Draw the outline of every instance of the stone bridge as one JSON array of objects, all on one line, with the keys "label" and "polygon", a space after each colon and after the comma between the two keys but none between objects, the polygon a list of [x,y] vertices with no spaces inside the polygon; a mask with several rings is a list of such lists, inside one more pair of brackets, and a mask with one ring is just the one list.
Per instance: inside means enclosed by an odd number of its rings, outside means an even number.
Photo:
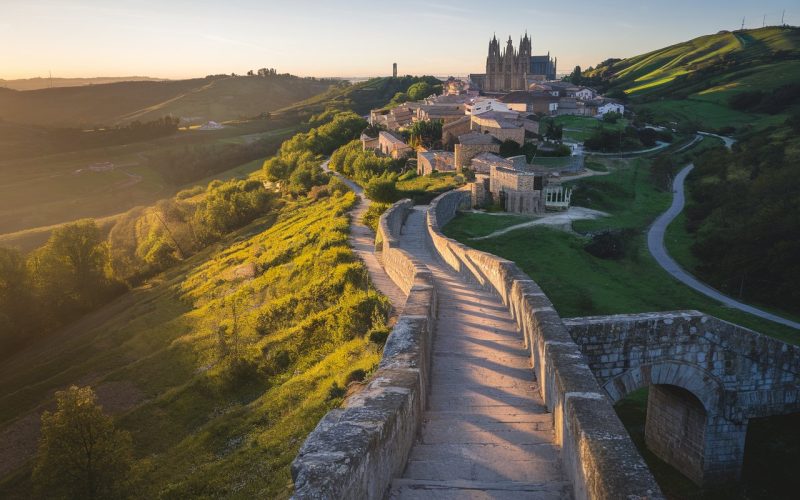
[{"label": "stone bridge", "polygon": [[798,349],[698,313],[686,312],[562,320],[540,288],[512,262],[471,248],[443,236],[440,228],[469,204],[469,192],[451,190],[424,207],[415,207],[407,200],[397,203],[381,217],[375,244],[385,270],[407,297],[385,346],[381,362],[361,391],[347,398],[343,406],[328,413],[309,436],[292,465],[296,498],[332,499],[337,498],[537,498],[659,499],[664,497],[613,409],[613,403],[639,387],[650,386],[647,439],[655,452],[700,483],[738,476],[747,418],[798,410]]},{"label": "stone bridge", "polygon": [[646,443],[653,452],[699,484],[721,483],[739,480],[743,458],[748,419],[800,412],[800,348],[694,311],[671,312],[564,319],[572,337],[580,347],[599,383],[614,403],[638,388],[649,387],[646,429]]}]

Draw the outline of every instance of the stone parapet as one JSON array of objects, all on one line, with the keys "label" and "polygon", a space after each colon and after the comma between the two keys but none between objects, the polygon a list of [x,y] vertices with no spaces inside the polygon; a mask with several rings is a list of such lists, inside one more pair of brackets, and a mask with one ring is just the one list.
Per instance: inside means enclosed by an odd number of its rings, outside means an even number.
[{"label": "stone parapet", "polygon": [[432,253],[468,280],[497,293],[511,312],[523,333],[526,346],[530,351],[533,365],[545,403],[554,416],[556,441],[561,448],[564,469],[572,482],[575,499],[648,499],[663,498],[658,486],[613,409],[611,402],[598,384],[577,344],[573,340],[552,304],[535,282],[510,261],[469,247],[446,237],[441,232],[441,228],[455,216],[457,209],[469,207],[471,194],[466,189],[446,193],[433,200],[427,215],[427,236]]},{"label": "stone parapet", "polygon": [[393,478],[401,474],[418,431],[425,406],[430,375],[430,356],[436,316],[436,294],[431,273],[425,266],[399,247],[398,242],[401,227],[413,205],[410,200],[403,200],[392,206],[380,219],[377,238],[382,250],[384,267],[389,275],[407,295],[406,303],[386,342],[379,366],[361,391],[347,398],[342,407],[329,412],[306,439],[291,467],[296,499],[378,499],[384,496]]}]

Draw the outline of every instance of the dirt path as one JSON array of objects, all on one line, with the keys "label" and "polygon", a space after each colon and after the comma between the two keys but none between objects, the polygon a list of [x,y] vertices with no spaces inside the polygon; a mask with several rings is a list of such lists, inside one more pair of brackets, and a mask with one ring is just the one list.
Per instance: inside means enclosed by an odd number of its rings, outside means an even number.
[{"label": "dirt path", "polygon": [[582,207],[571,207],[566,211],[548,215],[502,229],[493,232],[485,236],[470,238],[472,240],[483,240],[493,238],[523,228],[538,226],[549,226],[571,231],[571,225],[573,221],[580,220],[595,219],[608,215],[607,213]]},{"label": "dirt path", "polygon": [[322,164],[323,170],[336,176],[351,188],[359,199],[359,203],[350,212],[351,219],[349,241],[352,248],[365,264],[372,282],[379,291],[389,299],[395,314],[401,310],[405,303],[407,297],[403,292],[391,279],[385,271],[374,250],[375,244],[375,233],[363,223],[363,217],[372,202],[364,195],[363,190],[358,184],[339,174],[330,170],[327,161]]}]

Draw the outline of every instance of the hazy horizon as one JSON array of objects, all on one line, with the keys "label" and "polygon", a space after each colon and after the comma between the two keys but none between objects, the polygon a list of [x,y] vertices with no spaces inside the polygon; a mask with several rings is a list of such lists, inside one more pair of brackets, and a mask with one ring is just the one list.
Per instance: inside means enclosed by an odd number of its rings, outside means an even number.
[{"label": "hazy horizon", "polygon": [[[743,16],[747,28],[778,24],[787,2],[768,0],[756,6],[745,0],[703,2],[638,2],[623,0],[598,3],[579,0],[568,5],[531,6],[529,2],[513,0],[495,10],[475,0],[429,4],[416,0],[391,5],[357,0],[340,7],[316,0],[300,0],[289,6],[282,2],[244,0],[224,2],[178,0],[165,5],[153,0],[106,2],[92,0],[38,1],[5,0],[4,15],[0,22],[0,43],[14,49],[0,54],[0,78],[8,80],[40,77],[81,78],[137,75],[169,79],[178,79],[272,67],[283,73],[321,77],[367,77],[391,74],[391,64],[397,61],[400,74],[464,75],[483,71],[487,43],[494,33],[504,42],[510,35],[516,44],[526,30],[533,38],[533,53],[557,56],[559,73],[568,72],[576,65],[587,67],[610,57],[629,57],[720,30],[740,28]],[[786,12],[785,23],[792,24],[793,12]]]}]

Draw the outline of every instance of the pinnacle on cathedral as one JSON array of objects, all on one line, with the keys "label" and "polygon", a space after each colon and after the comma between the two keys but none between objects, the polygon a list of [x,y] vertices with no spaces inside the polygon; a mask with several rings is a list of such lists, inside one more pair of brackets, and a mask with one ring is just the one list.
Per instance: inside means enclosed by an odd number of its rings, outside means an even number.
[{"label": "pinnacle on cathedral", "polygon": [[504,50],[501,54],[499,43],[495,33],[490,41],[486,66],[486,72],[482,80],[482,89],[490,92],[520,90],[528,90],[529,82],[535,75],[549,79],[555,79],[556,66],[549,53],[545,56],[533,56],[532,49],[532,41],[526,30],[524,36],[520,39],[518,52],[514,47],[512,37],[509,36]]}]

